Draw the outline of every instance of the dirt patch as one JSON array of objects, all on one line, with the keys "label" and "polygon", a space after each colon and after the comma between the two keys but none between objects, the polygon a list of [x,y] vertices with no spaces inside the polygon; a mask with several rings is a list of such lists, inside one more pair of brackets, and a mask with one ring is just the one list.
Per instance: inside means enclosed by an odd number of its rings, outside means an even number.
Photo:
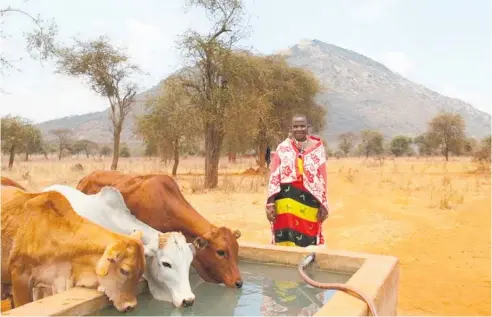
[{"label": "dirt patch", "polygon": [[262,175],[266,174],[267,170],[267,169],[263,167],[259,167],[255,169],[256,168],[251,167],[239,174],[247,176],[246,175],[250,176],[257,175]]}]

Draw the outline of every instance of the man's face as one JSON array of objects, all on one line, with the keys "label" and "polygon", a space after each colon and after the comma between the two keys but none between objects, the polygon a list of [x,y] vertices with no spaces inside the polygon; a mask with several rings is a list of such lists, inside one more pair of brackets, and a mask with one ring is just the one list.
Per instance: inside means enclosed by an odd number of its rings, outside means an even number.
[{"label": "man's face", "polygon": [[306,139],[308,128],[308,126],[306,118],[302,116],[295,116],[297,117],[293,117],[291,130],[292,134],[297,141],[303,141]]}]

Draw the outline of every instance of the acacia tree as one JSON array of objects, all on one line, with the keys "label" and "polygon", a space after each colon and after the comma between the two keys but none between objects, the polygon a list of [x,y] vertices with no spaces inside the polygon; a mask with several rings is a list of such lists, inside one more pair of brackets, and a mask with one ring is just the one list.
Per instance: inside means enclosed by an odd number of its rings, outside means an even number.
[{"label": "acacia tree", "polygon": [[50,142],[43,140],[41,143],[41,144],[39,152],[44,155],[45,159],[48,159],[48,154],[51,155],[52,155],[57,152],[57,145],[52,142]]},{"label": "acacia tree", "polygon": [[384,139],[382,134],[378,131],[366,130],[361,132],[361,149],[364,154],[368,158],[370,154],[375,154],[377,155],[383,153],[384,149],[383,148],[383,143]]},{"label": "acacia tree", "polygon": [[312,73],[298,68],[289,66],[281,56],[258,56],[246,51],[236,51],[229,56],[225,73],[228,80],[227,96],[231,103],[225,112],[226,124],[226,140],[232,148],[241,149],[252,148],[256,149],[258,156],[257,162],[260,167],[264,167],[266,147],[279,141],[284,138],[291,124],[291,116],[296,113],[305,113],[310,119],[311,126],[316,133],[323,127],[326,109],[315,103],[315,95],[321,90],[321,86]]},{"label": "acacia tree", "polygon": [[419,154],[420,155],[428,156],[433,155],[436,149],[436,145],[430,134],[427,132],[417,136],[414,140],[414,144],[416,144],[418,148]]},{"label": "acacia tree", "polygon": [[192,97],[192,101],[198,108],[203,122],[205,141],[205,188],[215,188],[218,183],[218,167],[222,145],[225,135],[225,127],[226,119],[224,115],[227,108],[231,104],[225,94],[228,79],[224,77],[224,64],[231,52],[231,48],[237,43],[241,30],[240,23],[242,15],[243,6],[240,0],[188,0],[187,6],[198,6],[204,8],[213,24],[212,29],[209,33],[202,35],[195,31],[190,30],[185,33],[181,42],[182,49],[191,66],[183,77],[186,78],[185,84],[189,89]]},{"label": "acacia tree", "polygon": [[104,97],[108,99],[110,106],[111,131],[113,135],[113,157],[111,167],[112,170],[116,170],[119,156],[120,138],[123,127],[124,121],[131,109],[137,90],[136,84],[130,81],[129,77],[134,74],[142,72],[137,65],[130,63],[129,58],[124,51],[116,48],[109,42],[107,37],[102,36],[95,40],[86,42],[75,39],[75,43],[72,47],[59,49],[59,59],[57,63],[57,72],[67,74],[76,77],[82,77],[87,80],[92,90]]},{"label": "acacia tree", "polygon": [[50,130],[50,134],[51,134],[56,138],[56,142],[58,149],[58,156],[59,160],[61,160],[63,152],[63,150],[71,150],[72,136],[72,131],[69,129],[65,129],[61,128],[63,129],[56,129]]},{"label": "acacia tree", "polygon": [[490,170],[491,154],[491,136],[489,135],[481,140],[480,144],[477,147],[477,149],[474,154],[474,160],[479,162],[482,163],[487,163],[487,164]]},{"label": "acacia tree", "polygon": [[463,151],[465,155],[472,156],[476,149],[477,149],[478,143],[477,139],[473,138],[466,138],[463,143]]},{"label": "acacia tree", "polygon": [[72,151],[77,153],[82,151],[85,152],[87,158],[89,158],[90,154],[95,152],[98,148],[98,144],[97,143],[87,139],[80,139],[82,140],[77,140],[73,145],[72,149],[74,150]]},{"label": "acacia tree", "polygon": [[198,114],[198,108],[193,105],[185,90],[184,85],[178,77],[170,77],[164,82],[158,95],[147,100],[146,106],[149,113],[137,118],[137,132],[145,139],[147,143],[153,143],[157,141],[157,148],[169,148],[174,160],[172,171],[172,175],[176,176],[179,163],[180,152],[184,142],[191,142],[201,131],[200,127],[201,123]]},{"label": "acacia tree", "polygon": [[353,147],[354,147],[356,139],[356,135],[354,133],[350,132],[346,132],[339,135],[338,140],[339,140],[339,144],[338,146],[340,150],[345,156],[346,157]]},{"label": "acacia tree", "polygon": [[9,161],[9,168],[13,167],[13,163],[15,154],[25,153],[25,160],[28,161],[30,154],[40,152],[42,140],[41,131],[33,125],[31,121],[25,118],[19,116],[15,117],[8,115],[2,119],[2,150],[8,152],[10,156]]},{"label": "acacia tree", "polygon": [[412,138],[406,136],[398,135],[400,136],[396,136],[391,140],[390,145],[390,150],[394,155],[398,157],[409,153],[411,144],[412,144]]},{"label": "acacia tree", "polygon": [[301,113],[307,115],[313,133],[319,132],[324,126],[326,114],[326,107],[315,102],[315,97],[323,88],[312,72],[296,67],[289,66],[282,56],[271,56],[265,58],[261,58],[261,62],[257,64],[261,69],[267,70],[260,72],[259,78],[253,81],[257,83],[253,88],[252,93],[257,95],[253,115],[251,119],[253,130],[252,138],[259,154],[258,163],[260,167],[265,167],[265,154],[267,145],[277,142],[286,137],[291,125],[291,119],[294,114]]},{"label": "acacia tree", "polygon": [[9,160],[8,167],[10,170],[13,166],[14,161],[16,152],[21,148],[25,137],[25,126],[29,123],[26,119],[19,116],[15,116],[7,115],[1,119],[1,145],[2,151],[9,153]]},{"label": "acacia tree", "polygon": [[461,115],[458,113],[441,112],[428,122],[429,130],[429,135],[435,143],[436,145],[440,147],[442,153],[448,162],[450,152],[458,154],[461,150],[461,148],[465,139],[465,123]]},{"label": "acacia tree", "polygon": [[41,151],[42,142],[42,138],[41,131],[30,123],[24,126],[23,133],[23,139],[19,151],[25,153],[25,160],[28,161],[30,154],[36,153]]},{"label": "acacia tree", "polygon": [[111,154],[111,149],[108,145],[104,145],[100,148],[99,153],[100,157],[105,156],[107,156]]}]

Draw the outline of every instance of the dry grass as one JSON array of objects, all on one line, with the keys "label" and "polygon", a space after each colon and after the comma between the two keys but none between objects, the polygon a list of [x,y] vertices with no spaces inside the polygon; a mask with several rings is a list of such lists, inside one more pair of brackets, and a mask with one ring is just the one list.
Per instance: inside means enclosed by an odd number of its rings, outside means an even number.
[{"label": "dry grass", "polygon": [[[416,159],[367,160],[351,159],[328,160],[328,193],[331,213],[324,226],[324,231],[329,248],[393,255],[401,260],[399,314],[410,315],[490,315],[490,217],[491,191],[490,170],[477,168],[469,159],[457,159],[446,162],[439,158],[431,159]],[[255,164],[251,159],[238,159],[238,164],[229,164],[224,159],[220,164],[219,189],[207,191],[203,189],[203,161],[195,158],[182,159],[177,180],[186,196],[196,209],[213,223],[242,229],[242,239],[265,243],[269,243],[270,238],[269,227],[263,212],[266,188],[266,176],[247,176],[240,173]],[[31,190],[38,190],[55,182],[75,186],[80,178],[94,169],[107,169],[111,165],[109,160],[66,159],[61,162],[37,158],[31,162],[17,162],[12,171],[2,170],[2,174],[17,181]],[[170,172],[172,166],[166,166],[157,160],[132,158],[120,160],[119,170],[129,172]],[[76,163],[83,165],[83,171],[71,170]]]}]

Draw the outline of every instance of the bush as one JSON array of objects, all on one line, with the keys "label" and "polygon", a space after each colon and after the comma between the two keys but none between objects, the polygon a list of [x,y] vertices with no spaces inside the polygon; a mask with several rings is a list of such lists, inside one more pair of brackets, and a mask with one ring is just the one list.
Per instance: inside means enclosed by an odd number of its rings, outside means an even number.
[{"label": "bush", "polygon": [[491,136],[488,136],[482,140],[480,145],[479,147],[475,152],[473,158],[473,162],[478,165],[477,166],[477,172],[481,172],[485,171],[490,173],[491,167],[490,165],[491,161]]},{"label": "bush", "polygon": [[483,139],[482,140],[479,148],[475,151],[474,156],[474,160],[478,162],[485,163],[490,163],[491,161],[491,136],[490,136]]},{"label": "bush", "polygon": [[120,147],[119,156],[122,157],[127,158],[131,156],[130,150],[127,145],[123,145]]}]

